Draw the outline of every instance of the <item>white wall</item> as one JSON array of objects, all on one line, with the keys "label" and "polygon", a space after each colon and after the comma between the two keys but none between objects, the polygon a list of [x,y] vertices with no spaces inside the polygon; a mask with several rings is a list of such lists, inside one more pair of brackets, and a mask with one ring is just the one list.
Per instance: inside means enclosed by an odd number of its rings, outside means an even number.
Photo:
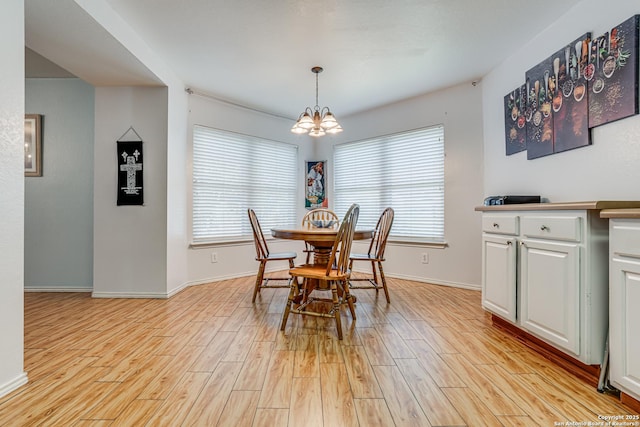
[{"label": "white wall", "polygon": [[[298,202],[298,215],[301,220],[304,210],[304,161],[311,158],[314,149],[309,137],[292,134],[289,130],[295,121],[281,118],[224,103],[205,96],[194,94],[189,97],[188,144],[188,161],[191,166],[192,152],[193,125],[197,124],[210,127],[298,145],[298,168],[300,187]],[[258,267],[253,241],[212,247],[190,249],[188,253],[188,274],[190,284],[200,283],[255,274]],[[298,251],[302,256],[303,243],[294,241],[273,240],[269,242],[269,247],[272,252],[289,251]],[[270,271],[288,268],[288,263],[272,263],[268,265]],[[216,252],[218,256],[218,263],[211,263],[211,252]],[[189,182],[188,193],[188,203],[191,210],[191,186]],[[188,216],[190,224],[191,213],[189,209]],[[191,177],[191,167],[187,176]]]},{"label": "white wall", "polygon": [[595,0],[584,0],[511,56],[506,61],[483,78],[484,145],[484,167],[485,195],[504,194],[538,194],[554,202],[590,200],[640,200],[640,169],[637,164],[640,159],[640,116],[635,116],[595,128],[592,133],[593,145],[532,160],[526,160],[526,151],[505,157],[503,96],[522,83],[526,71],[574,39],[590,31],[595,38],[639,12],[639,3],[625,0],[612,0],[605,3]]},{"label": "white wall", "polygon": [[[444,124],[445,140],[445,238],[448,245],[444,249],[413,245],[388,243],[386,255],[385,273],[390,276],[434,283],[471,288],[479,288],[481,278],[481,244],[480,217],[473,209],[482,203],[482,135],[481,82],[474,86],[469,82],[437,92],[417,97],[351,116],[338,118],[345,131],[323,141],[320,157],[329,159],[327,178],[327,186],[332,189],[333,145],[346,142],[440,124]],[[366,243],[354,242],[354,251],[367,251]],[[422,264],[422,253],[428,253],[429,264]]]},{"label": "white wall", "polygon": [[2,214],[0,226],[0,397],[26,383],[27,377],[23,370],[24,328],[23,311],[24,225],[24,32],[24,9],[23,0],[4,0],[0,17],[0,56],[3,64],[0,68],[0,151],[0,207]]},{"label": "white wall", "polygon": [[[140,87],[100,88],[95,93],[94,200],[94,296],[105,297],[167,297],[167,289],[167,88]],[[116,142],[132,126],[143,140],[143,152],[144,206],[117,206],[117,165]]]},{"label": "white wall", "polygon": [[186,189],[190,186],[189,159],[188,152],[190,145],[187,138],[188,105],[186,92],[181,84],[173,84],[168,87],[167,160],[167,227],[166,231],[167,249],[167,294],[171,295],[181,289],[186,284],[188,275],[187,267],[188,263],[187,250],[189,242],[188,237],[188,195]]},{"label": "white wall", "polygon": [[[188,183],[186,147],[187,99],[183,83],[173,71],[104,0],[75,0],[94,20],[129,51],[163,83],[166,87],[99,88],[96,93],[96,157],[94,236],[94,296],[143,297],[167,297],[181,289],[187,281],[187,201],[185,189]],[[145,173],[145,207],[115,207],[115,141],[129,126],[133,126],[144,139]],[[132,241],[132,233],[138,233]]]},{"label": "white wall", "polygon": [[62,79],[25,79],[26,113],[43,114],[42,138],[43,144],[43,177],[26,177],[25,190],[25,290],[91,291],[93,282],[93,152],[94,130],[94,88],[80,79],[66,78]]}]

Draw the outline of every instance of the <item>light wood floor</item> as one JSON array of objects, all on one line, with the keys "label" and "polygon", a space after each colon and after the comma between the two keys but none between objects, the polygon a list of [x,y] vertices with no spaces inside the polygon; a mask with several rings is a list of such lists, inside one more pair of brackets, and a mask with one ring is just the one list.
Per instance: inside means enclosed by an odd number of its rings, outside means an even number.
[{"label": "light wood floor", "polygon": [[291,315],[285,333],[278,331],[287,289],[264,290],[255,305],[251,303],[253,276],[187,288],[169,300],[93,299],[87,294],[59,293],[25,293],[25,365],[30,384],[0,399],[0,425],[5,426],[272,426],[553,426],[563,422],[599,422],[598,415],[619,415],[631,413],[612,396],[601,394],[490,325],[487,315],[480,308],[480,292],[389,279],[392,303],[388,306],[382,293],[376,298],[373,291],[357,290],[357,321],[352,322],[347,309],[343,315],[344,341],[338,341],[332,320]]}]

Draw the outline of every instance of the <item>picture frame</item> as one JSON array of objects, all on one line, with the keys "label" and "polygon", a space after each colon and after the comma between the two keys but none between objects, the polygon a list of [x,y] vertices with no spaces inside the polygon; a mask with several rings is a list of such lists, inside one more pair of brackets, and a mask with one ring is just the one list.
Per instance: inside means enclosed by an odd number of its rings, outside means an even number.
[{"label": "picture frame", "polygon": [[305,209],[328,208],[328,200],[326,196],[326,160],[321,161],[307,161],[305,171]]},{"label": "picture frame", "polygon": [[26,177],[38,177],[42,176],[42,136],[41,132],[42,126],[42,115],[36,114],[26,114],[24,124],[25,174]]}]

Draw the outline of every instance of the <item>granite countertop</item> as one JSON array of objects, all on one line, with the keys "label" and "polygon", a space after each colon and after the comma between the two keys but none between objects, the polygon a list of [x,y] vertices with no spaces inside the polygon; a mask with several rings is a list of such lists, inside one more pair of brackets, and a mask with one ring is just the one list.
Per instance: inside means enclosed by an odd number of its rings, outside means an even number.
[{"label": "granite countertop", "polygon": [[601,211],[600,216],[603,218],[621,218],[640,219],[640,208],[629,208],[625,209],[608,209]]},{"label": "granite countertop", "polygon": [[640,201],[586,201],[582,202],[570,202],[548,203],[516,204],[481,206],[476,207],[474,211],[512,211],[535,210],[601,210],[620,211],[624,210],[636,211],[636,215],[640,218]]}]

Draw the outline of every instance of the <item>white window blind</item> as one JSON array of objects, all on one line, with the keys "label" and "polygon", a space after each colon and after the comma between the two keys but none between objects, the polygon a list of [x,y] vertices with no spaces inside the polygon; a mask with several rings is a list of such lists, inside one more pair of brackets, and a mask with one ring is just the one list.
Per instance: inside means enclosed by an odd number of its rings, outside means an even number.
[{"label": "white window blind", "polygon": [[270,227],[296,224],[297,166],[298,151],[295,145],[195,125],[193,135],[193,203],[192,236],[194,243],[235,241],[252,238],[252,232],[247,213],[248,208],[254,209],[258,217],[265,236],[270,236]]},{"label": "white window blind", "polygon": [[374,227],[382,211],[387,207],[393,207],[395,215],[390,237],[399,240],[444,242],[444,129],[442,125],[431,127],[334,146],[334,207],[336,212],[345,212],[353,202],[360,204],[358,227]]}]

